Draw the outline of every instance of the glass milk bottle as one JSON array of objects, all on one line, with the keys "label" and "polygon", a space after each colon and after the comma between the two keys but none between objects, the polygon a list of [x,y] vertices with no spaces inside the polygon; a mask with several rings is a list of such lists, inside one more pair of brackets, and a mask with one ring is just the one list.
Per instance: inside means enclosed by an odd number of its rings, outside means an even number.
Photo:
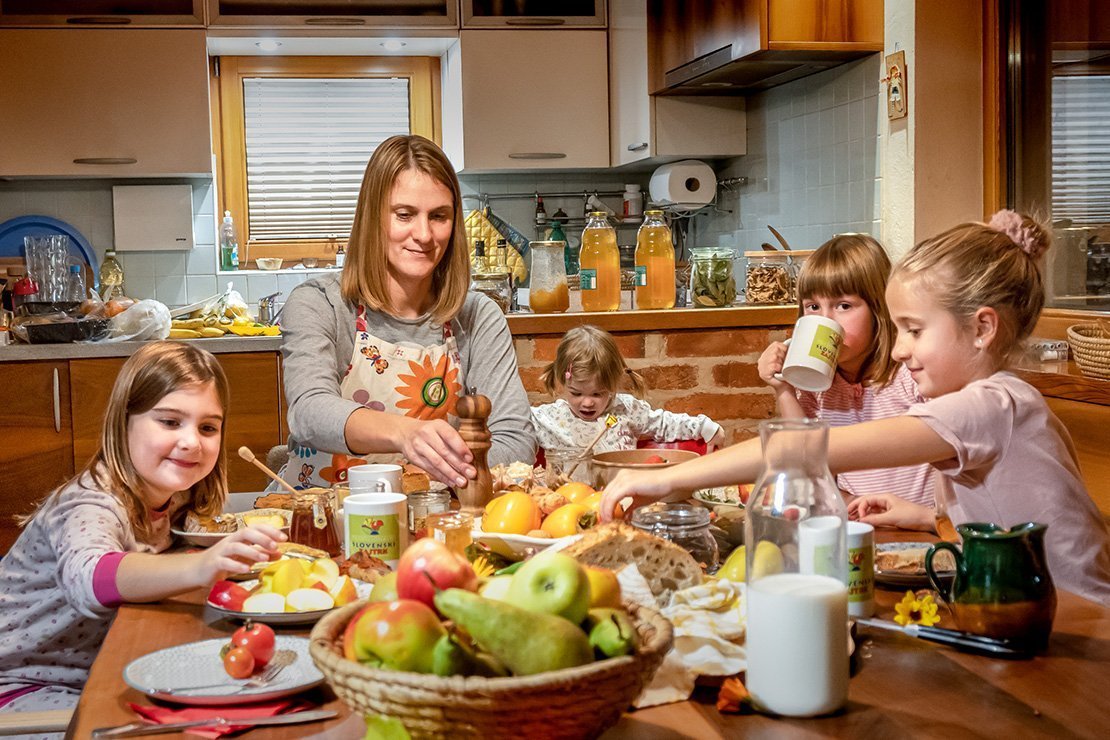
[{"label": "glass milk bottle", "polygon": [[848,646],[846,508],[827,465],[828,424],[820,421],[778,419],[760,423],[764,467],[750,497],[745,528],[747,597],[747,686],[758,709],[785,716],[812,716],[837,711],[846,701],[849,675]]},{"label": "glass milk bottle", "polygon": [[637,244],[635,254],[635,304],[637,309],[667,309],[675,307],[675,255],[670,228],[665,224],[662,210],[648,210],[637,234]]},{"label": "glass milk bottle", "polygon": [[615,311],[619,309],[621,281],[618,250],[615,230],[609,224],[603,211],[590,212],[588,221],[583,231],[579,262],[579,280],[583,311]]}]

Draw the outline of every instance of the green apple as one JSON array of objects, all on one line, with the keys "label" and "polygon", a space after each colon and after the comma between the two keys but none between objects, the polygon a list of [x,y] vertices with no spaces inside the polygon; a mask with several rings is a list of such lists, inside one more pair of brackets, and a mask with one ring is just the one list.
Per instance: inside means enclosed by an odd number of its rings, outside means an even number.
[{"label": "green apple", "polygon": [[375,582],[368,598],[369,602],[383,602],[396,600],[398,597],[396,586],[396,581],[397,575],[395,571],[382,576]]},{"label": "green apple", "polygon": [[572,558],[559,552],[542,552],[524,563],[513,576],[506,598],[507,602],[526,610],[561,616],[576,624],[580,624],[586,616],[590,601],[590,590],[588,577],[580,564]]},{"label": "green apple", "polygon": [[508,593],[513,579],[513,575],[501,575],[489,578],[479,589],[479,594],[486,598],[501,601],[508,601]]}]

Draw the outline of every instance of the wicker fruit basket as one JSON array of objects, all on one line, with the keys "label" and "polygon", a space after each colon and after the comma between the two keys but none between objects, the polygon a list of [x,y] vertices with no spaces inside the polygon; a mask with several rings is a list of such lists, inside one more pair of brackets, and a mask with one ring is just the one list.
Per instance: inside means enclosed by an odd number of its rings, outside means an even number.
[{"label": "wicker fruit basket", "polygon": [[1086,375],[1103,379],[1110,379],[1110,325],[1104,322],[1071,325],[1067,330],[1067,338],[1074,358],[1081,371]]},{"label": "wicker fruit basket", "polygon": [[361,600],[329,613],[315,625],[310,637],[310,656],[340,699],[361,714],[381,714],[399,719],[414,738],[436,737],[507,738],[594,738],[614,724],[651,678],[674,642],[671,624],[656,611],[634,605],[627,607],[640,635],[640,650],[634,655],[600,661],[588,665],[524,677],[492,678],[456,676],[448,677],[375,669],[342,657],[342,638],[347,624],[367,602]]}]

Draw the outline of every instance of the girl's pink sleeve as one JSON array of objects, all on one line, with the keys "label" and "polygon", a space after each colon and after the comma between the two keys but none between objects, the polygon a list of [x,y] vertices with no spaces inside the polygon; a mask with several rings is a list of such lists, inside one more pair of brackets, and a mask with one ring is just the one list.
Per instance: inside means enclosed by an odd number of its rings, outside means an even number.
[{"label": "girl's pink sleeve", "polygon": [[119,591],[117,581],[117,574],[120,562],[129,553],[121,552],[109,552],[101,556],[97,562],[93,574],[93,593],[96,599],[105,607],[114,608],[122,604],[124,600]]}]

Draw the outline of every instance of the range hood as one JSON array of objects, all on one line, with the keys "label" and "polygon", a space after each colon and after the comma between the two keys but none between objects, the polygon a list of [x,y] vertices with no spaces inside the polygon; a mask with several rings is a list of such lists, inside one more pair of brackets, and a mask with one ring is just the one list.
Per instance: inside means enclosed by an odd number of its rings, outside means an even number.
[{"label": "range hood", "polygon": [[665,72],[664,79],[665,88],[654,93],[658,95],[699,95],[750,94],[795,80],[871,54],[873,50],[844,48],[836,49],[773,49],[755,51],[734,59],[733,45],[729,44],[692,61]]}]

